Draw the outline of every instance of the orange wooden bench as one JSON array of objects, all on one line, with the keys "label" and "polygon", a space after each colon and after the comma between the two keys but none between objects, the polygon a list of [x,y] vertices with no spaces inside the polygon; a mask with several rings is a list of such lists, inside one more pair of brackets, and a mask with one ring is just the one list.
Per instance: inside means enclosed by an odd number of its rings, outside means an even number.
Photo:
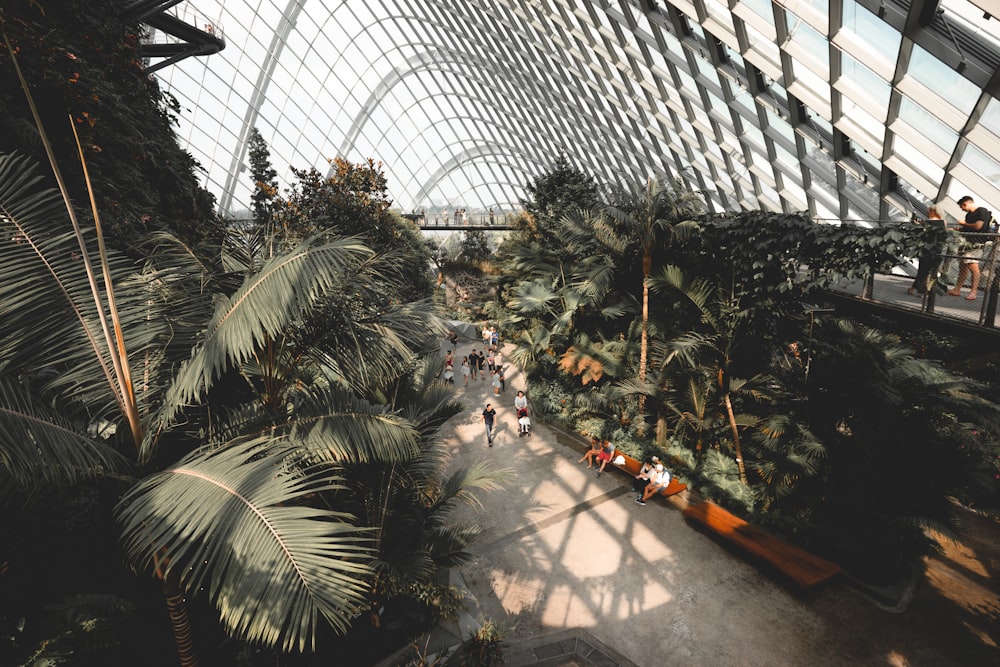
[{"label": "orange wooden bench", "polygon": [[[624,459],[624,463],[618,464],[614,464],[617,468],[626,472],[634,477],[638,473],[641,468],[641,462],[629,456],[616,452],[614,456],[620,456]],[[659,495],[667,498],[687,489],[686,485],[678,481],[676,477],[672,475],[670,483]]]},{"label": "orange wooden bench", "polygon": [[812,554],[796,546],[787,543],[746,522],[717,505],[707,501],[683,509],[683,515],[690,520],[700,524],[710,531],[772,566],[802,589],[807,590],[827,581],[841,572],[840,566]]}]

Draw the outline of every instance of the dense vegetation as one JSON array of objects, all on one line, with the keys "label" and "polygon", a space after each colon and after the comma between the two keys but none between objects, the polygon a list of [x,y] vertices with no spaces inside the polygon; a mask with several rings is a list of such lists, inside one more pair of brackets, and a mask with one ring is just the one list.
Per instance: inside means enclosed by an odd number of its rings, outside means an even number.
[{"label": "dense vegetation", "polygon": [[[484,467],[446,473],[437,429],[460,408],[423,357],[436,350],[443,328],[429,304],[428,254],[417,230],[390,212],[384,177],[377,165],[338,162],[327,178],[306,169],[286,197],[275,190],[266,144],[255,143],[250,167],[257,189],[253,221],[227,226],[216,220],[194,178],[194,162],[179,148],[171,127],[171,107],[134,58],[138,27],[121,22],[118,3],[69,4],[63,12],[45,12],[39,3],[23,2],[1,8],[3,25],[17,52],[0,57],[6,127],[0,152],[0,265],[0,500],[0,664],[178,664],[265,664],[306,664],[331,651],[363,664],[457,607],[457,592],[442,583],[441,570],[462,563],[475,527],[454,525],[448,515],[474,488],[495,488],[498,476]],[[89,195],[63,109],[78,122],[103,235],[85,206]],[[42,111],[41,128],[30,123],[27,92]],[[61,199],[51,165],[59,167],[71,197]],[[15,61],[30,83],[26,92],[12,74]],[[63,61],[80,64],[68,76]]]},{"label": "dense vegetation", "polygon": [[[53,149],[60,164],[65,165],[67,188],[84,216],[89,216],[88,198],[71,124],[78,134],[109,243],[125,249],[143,233],[168,229],[194,248],[217,248],[222,238],[222,227],[213,210],[213,196],[198,185],[198,164],[176,141],[173,129],[179,108],[175,100],[161,91],[156,80],[145,73],[138,55],[141,25],[124,15],[125,0],[69,0],[53,3],[30,0],[11,0],[0,4],[0,29],[15,51],[42,118],[51,135]],[[45,153],[6,46],[0,47],[0,114],[4,126],[0,136],[0,154],[17,153],[45,163]]]},{"label": "dense vegetation", "polygon": [[[0,568],[0,661],[4,664],[176,664],[178,650],[185,664],[318,664],[331,654],[362,665],[375,655],[351,653],[360,646],[383,650],[456,608],[456,592],[440,581],[442,569],[463,563],[476,528],[452,524],[449,513],[475,489],[496,489],[498,474],[482,467],[446,474],[438,430],[460,408],[427,361],[444,330],[431,305],[430,251],[414,228],[392,214],[380,166],[335,161],[328,175],[301,169],[288,193],[279,194],[266,144],[255,132],[250,151],[253,219],[239,226],[222,224],[196,179],[197,164],[179,148],[171,126],[176,107],[142,71],[136,52],[140,28],[121,17],[121,1],[68,2],[55,12],[32,0],[15,0],[0,7],[0,18],[39,110],[74,205],[89,198],[68,120],[78,129],[108,247],[102,247],[90,211],[62,202],[8,51],[0,52],[0,259]],[[518,227],[484,271],[485,237],[469,234],[449,263],[496,278],[499,300],[488,305],[529,373],[536,408],[583,431],[611,438],[634,453],[662,452],[699,491],[746,513],[873,579],[891,579],[930,547],[926,526],[955,529],[956,503],[994,504],[999,413],[976,382],[916,353],[892,333],[823,312],[819,290],[831,279],[861,275],[938,242],[915,228],[818,227],[802,216],[762,213],[706,217],[697,197],[677,184],[650,181],[609,193],[559,155],[550,171],[529,184]]]},{"label": "dense vegetation", "polygon": [[[754,212],[713,216],[702,213],[697,198],[678,184],[638,183],[632,190],[607,192],[596,205],[592,190],[579,187],[591,179],[559,161],[528,190],[536,198],[525,208],[536,212],[500,249],[503,277],[493,314],[519,346],[514,357],[528,369],[536,407],[580,432],[610,439],[636,457],[658,453],[702,493],[845,565],[855,574],[881,582],[903,576],[933,544],[926,527],[960,535],[960,503],[996,506],[999,410],[986,387],[932,359],[921,357],[892,333],[832,314],[824,307],[822,289],[836,281],[863,278],[941,241],[918,225],[887,225],[875,228],[817,225],[804,216]],[[570,204],[577,192],[584,193],[581,207]],[[544,243],[543,238],[560,238],[557,247]]]}]

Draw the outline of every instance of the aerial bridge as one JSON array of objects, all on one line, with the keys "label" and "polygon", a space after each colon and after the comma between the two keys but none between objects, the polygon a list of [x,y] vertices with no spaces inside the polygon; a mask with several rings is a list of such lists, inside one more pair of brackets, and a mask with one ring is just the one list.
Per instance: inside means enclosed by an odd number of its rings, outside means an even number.
[{"label": "aerial bridge", "polygon": [[499,231],[515,229],[512,223],[513,214],[508,213],[496,214],[477,214],[462,216],[449,215],[445,213],[436,214],[414,213],[402,213],[402,217],[415,223],[421,230],[436,231]]}]

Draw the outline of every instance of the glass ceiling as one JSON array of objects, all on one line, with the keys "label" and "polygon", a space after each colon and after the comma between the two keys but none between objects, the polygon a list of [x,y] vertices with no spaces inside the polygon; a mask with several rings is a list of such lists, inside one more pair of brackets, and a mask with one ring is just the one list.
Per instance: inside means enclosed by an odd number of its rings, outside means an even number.
[{"label": "glass ceiling", "polygon": [[956,200],[965,194],[1000,212],[1000,28],[998,0],[304,0],[198,0],[196,17],[186,2],[172,12],[226,40],[221,54],[184,60],[156,74],[181,103],[180,137],[206,170],[206,187],[217,195],[221,212],[233,214],[248,207],[251,185],[246,165],[249,129],[256,126],[270,145],[273,165],[286,184],[292,167],[326,170],[328,158],[381,161],[396,205],[404,209],[515,209],[527,182],[547,169],[558,152],[602,182],[615,184],[658,176],[683,179],[717,211],[746,208],[808,213],[817,219],[903,220],[935,203],[957,216]]}]

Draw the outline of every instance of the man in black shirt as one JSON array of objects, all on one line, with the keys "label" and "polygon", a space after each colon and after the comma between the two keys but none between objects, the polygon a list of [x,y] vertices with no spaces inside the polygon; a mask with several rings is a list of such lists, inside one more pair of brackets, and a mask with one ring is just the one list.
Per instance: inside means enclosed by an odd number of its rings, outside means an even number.
[{"label": "man in black shirt", "polygon": [[492,448],[493,440],[493,432],[496,413],[495,409],[493,408],[491,404],[486,404],[485,408],[482,413],[482,422],[484,423],[488,441],[488,446]]},{"label": "man in black shirt", "polygon": [[992,218],[992,213],[984,207],[977,207],[971,196],[964,196],[958,202],[959,207],[966,212],[965,221],[958,221],[958,229],[971,247],[962,253],[961,264],[955,287],[947,293],[953,296],[959,296],[966,278],[971,274],[971,285],[966,300],[975,300],[980,279],[980,271],[979,262],[982,244],[988,240],[984,233],[991,232]]}]

